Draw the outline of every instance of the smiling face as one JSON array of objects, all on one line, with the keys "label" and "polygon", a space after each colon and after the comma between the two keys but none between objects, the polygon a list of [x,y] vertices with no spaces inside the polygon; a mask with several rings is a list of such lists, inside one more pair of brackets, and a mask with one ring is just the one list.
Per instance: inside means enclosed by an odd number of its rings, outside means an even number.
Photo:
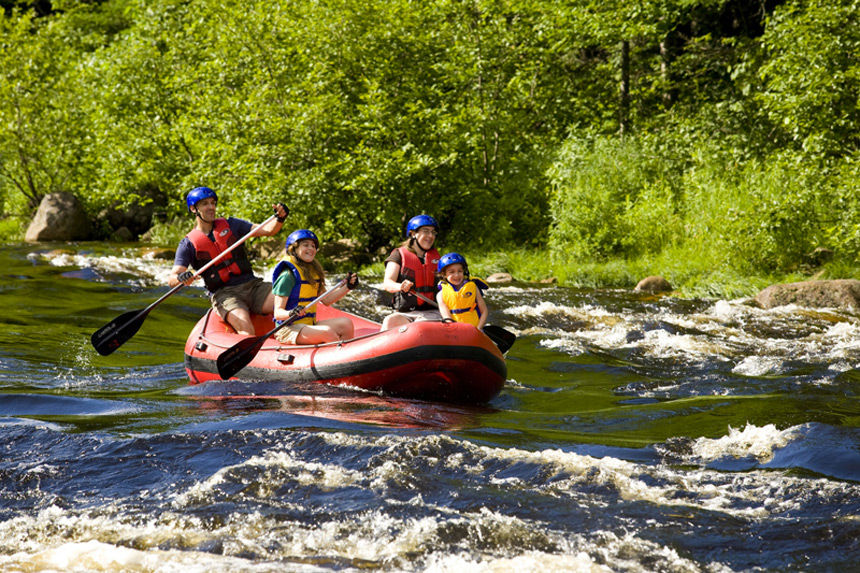
[{"label": "smiling face", "polygon": [[211,197],[207,197],[197,202],[192,208],[193,212],[199,216],[200,218],[209,223],[213,222],[216,218],[217,199]]},{"label": "smiling face", "polygon": [[443,273],[446,281],[450,284],[456,286],[462,283],[464,279],[464,268],[462,264],[458,263],[454,263],[444,268]]},{"label": "smiling face", "polygon": [[428,251],[432,248],[435,241],[437,232],[435,228],[429,225],[420,227],[417,230],[413,231],[413,236],[416,238],[418,246],[424,251]]},{"label": "smiling face", "polygon": [[313,262],[317,249],[314,241],[310,239],[304,239],[295,244],[295,251],[297,258],[307,263]]}]

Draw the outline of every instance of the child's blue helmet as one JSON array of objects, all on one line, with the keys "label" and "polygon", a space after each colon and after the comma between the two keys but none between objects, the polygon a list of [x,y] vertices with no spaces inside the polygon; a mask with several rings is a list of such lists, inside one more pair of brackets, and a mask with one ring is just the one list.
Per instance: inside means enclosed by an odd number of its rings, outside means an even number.
[{"label": "child's blue helmet", "polygon": [[319,241],[317,236],[312,231],[305,229],[294,230],[287,238],[286,241],[285,248],[289,249],[290,246],[302,240],[309,239],[313,241],[317,250],[319,247]]},{"label": "child's blue helmet", "polygon": [[432,226],[438,231],[439,227],[437,221],[431,216],[423,214],[414,217],[408,221],[406,232],[406,237],[408,238],[411,232],[416,230],[421,227],[426,226]]},{"label": "child's blue helmet", "polygon": [[461,255],[455,252],[453,252],[445,255],[440,258],[437,265],[437,272],[441,273],[447,266],[458,263],[463,265],[465,274],[468,274],[468,267],[465,258]]},{"label": "child's blue helmet", "polygon": [[191,212],[191,208],[200,201],[207,198],[213,198],[217,201],[218,199],[216,193],[211,189],[207,187],[198,187],[193,189],[187,194],[186,201],[189,212]]}]

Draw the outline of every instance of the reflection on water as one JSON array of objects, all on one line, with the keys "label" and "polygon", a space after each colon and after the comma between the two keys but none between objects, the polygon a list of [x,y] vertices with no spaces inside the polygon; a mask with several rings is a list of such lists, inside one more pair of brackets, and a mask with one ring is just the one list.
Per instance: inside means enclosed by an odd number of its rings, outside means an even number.
[{"label": "reflection on water", "polygon": [[[509,379],[503,392],[486,407],[471,408],[404,400],[319,385],[216,383],[203,394],[187,382],[182,364],[184,339],[208,304],[200,288],[184,289],[160,305],[133,339],[110,357],[99,357],[88,343],[91,333],[125,311],[143,308],[168,291],[162,284],[172,262],[142,257],[134,246],[78,245],[57,249],[13,245],[3,249],[0,292],[9,309],[0,319],[0,570],[239,571],[848,571],[860,560],[860,404],[857,400],[860,322],[853,313],[788,307],[764,311],[744,301],[686,300],[639,295],[625,290],[584,290],[518,285],[492,288],[487,294],[491,320],[521,336],[508,355]],[[346,309],[379,321],[386,313],[370,276],[343,302]]]},{"label": "reflection on water", "polygon": [[203,385],[196,385],[174,391],[175,395],[200,397],[197,403],[203,412],[207,410],[233,415],[238,415],[268,411],[278,411],[294,416],[303,416],[358,425],[371,425],[403,429],[460,430],[480,426],[481,416],[493,413],[494,409],[481,406],[463,406],[401,399],[365,393],[361,390],[312,383],[306,384],[267,382],[245,382],[232,380],[228,381],[211,381]]}]

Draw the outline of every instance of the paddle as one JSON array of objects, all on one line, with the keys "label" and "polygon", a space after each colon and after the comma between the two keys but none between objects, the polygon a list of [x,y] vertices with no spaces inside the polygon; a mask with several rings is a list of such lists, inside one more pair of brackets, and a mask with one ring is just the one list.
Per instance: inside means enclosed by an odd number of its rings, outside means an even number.
[{"label": "paddle", "polygon": [[[100,355],[106,356],[112,353],[132,337],[137,332],[152,309],[184,287],[185,283],[180,283],[164,295],[143,310],[127,312],[119,316],[92,334],[90,341]],[[255,231],[277,217],[276,213],[259,225],[253,227],[251,231],[194,273],[193,278],[196,278],[213,265],[221,261],[225,256],[244,242],[253,235]]]},{"label": "paddle", "polygon": [[[297,308],[290,312],[292,316],[265,334],[260,336],[245,338],[219,355],[216,361],[217,369],[221,378],[226,380],[232,377],[251,362],[268,338],[272,336],[279,330],[291,324],[300,318]],[[303,308],[310,308],[346,282],[346,277],[308,304]]]},{"label": "paddle", "polygon": [[[483,327],[483,331],[498,347],[503,355],[509,350],[516,340],[515,334],[501,327],[487,324]],[[412,289],[411,293],[431,305],[438,308],[438,304],[434,301]]]}]

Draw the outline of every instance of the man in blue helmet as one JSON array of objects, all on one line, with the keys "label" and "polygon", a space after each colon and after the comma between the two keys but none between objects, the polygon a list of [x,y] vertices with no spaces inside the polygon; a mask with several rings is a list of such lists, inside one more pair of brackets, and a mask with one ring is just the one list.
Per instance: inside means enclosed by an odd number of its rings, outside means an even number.
[{"label": "man in blue helmet", "polygon": [[407,240],[391,252],[386,260],[383,288],[388,292],[394,294],[391,305],[396,312],[383,319],[382,330],[399,327],[417,320],[438,320],[442,318],[437,308],[416,296],[415,291],[432,301],[436,298],[437,286],[436,269],[440,256],[434,245],[439,227],[437,221],[431,216],[422,214],[414,217],[407,223],[406,234]]},{"label": "man in blue helmet", "polygon": [[[274,300],[271,283],[265,282],[254,275],[243,244],[234,249],[219,263],[209,268],[202,276],[215,311],[235,329],[237,333],[250,336],[256,335],[250,314],[269,314],[273,312]],[[226,250],[238,240],[251,232],[255,225],[245,220],[231,217],[225,219],[216,216],[217,196],[213,190],[207,187],[198,187],[188,193],[186,199],[188,209],[195,217],[195,228],[184,237],[177,248],[174,265],[168,278],[168,283],[172,288],[181,283],[188,285],[192,283],[193,272],[188,267],[199,269]],[[279,232],[289,212],[288,208],[281,202],[272,206],[278,217],[255,229],[252,236],[272,236]]]}]

